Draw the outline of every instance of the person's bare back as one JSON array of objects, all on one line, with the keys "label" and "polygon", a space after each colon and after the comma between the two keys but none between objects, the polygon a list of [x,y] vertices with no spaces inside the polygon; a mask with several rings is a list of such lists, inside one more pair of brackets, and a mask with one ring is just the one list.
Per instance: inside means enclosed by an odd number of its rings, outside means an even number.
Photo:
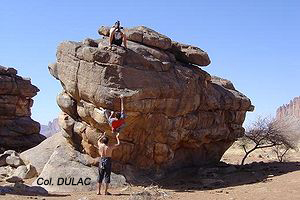
[{"label": "person's bare back", "polygon": [[112,157],[112,152],[114,148],[115,147],[113,147],[109,145],[104,144],[99,141],[98,140],[99,152],[100,157]]},{"label": "person's bare back", "polygon": [[101,137],[98,141],[98,148],[100,157],[112,157],[112,152],[114,149],[120,145],[119,136],[119,134],[116,135],[117,143],[118,144],[114,144],[112,145],[108,144],[108,142],[103,143],[103,140],[107,139],[105,137],[105,133],[104,136]]}]

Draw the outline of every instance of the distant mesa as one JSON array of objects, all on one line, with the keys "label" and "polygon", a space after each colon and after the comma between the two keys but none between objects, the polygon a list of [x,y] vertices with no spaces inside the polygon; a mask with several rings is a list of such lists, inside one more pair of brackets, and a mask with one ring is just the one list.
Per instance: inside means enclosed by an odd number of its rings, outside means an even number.
[{"label": "distant mesa", "polygon": [[56,118],[52,121],[48,122],[48,125],[41,125],[41,127],[40,134],[41,134],[47,137],[47,138],[61,131],[61,129],[58,123],[58,118]]},{"label": "distant mesa", "polygon": [[17,75],[17,70],[13,68],[8,68],[0,65],[0,147],[6,149],[11,149],[20,151],[28,149],[33,147],[37,145],[45,139],[45,136],[39,134],[40,130],[40,124],[37,122],[31,119],[31,108],[33,105],[33,97],[36,96],[39,89],[35,86],[31,84],[31,80]]},{"label": "distant mesa", "polygon": [[293,116],[299,118],[300,120],[300,96],[298,97],[296,97],[287,104],[285,104],[279,107],[276,112],[276,118],[281,118],[289,116]]}]

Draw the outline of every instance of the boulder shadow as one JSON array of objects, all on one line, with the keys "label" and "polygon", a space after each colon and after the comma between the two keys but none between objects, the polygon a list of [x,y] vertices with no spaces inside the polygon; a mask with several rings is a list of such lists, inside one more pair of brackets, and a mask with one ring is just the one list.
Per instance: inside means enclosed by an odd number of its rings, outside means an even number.
[{"label": "boulder shadow", "polygon": [[0,196],[8,194],[10,195],[27,196],[34,196],[51,197],[61,197],[72,196],[69,194],[61,194],[47,193],[49,192],[45,189],[39,186],[31,186],[20,183],[17,183],[11,186],[0,186]]},{"label": "boulder shadow", "polygon": [[169,175],[168,178],[152,183],[158,185],[162,188],[172,190],[175,192],[188,192],[201,191],[225,188],[230,187],[249,184],[253,184],[261,182],[265,183],[271,181],[273,177],[278,176],[292,172],[300,170],[300,162],[271,162],[267,163],[261,162],[256,162],[247,164],[242,167],[238,165],[233,165],[223,164],[212,167],[200,168],[188,168],[182,169]]}]

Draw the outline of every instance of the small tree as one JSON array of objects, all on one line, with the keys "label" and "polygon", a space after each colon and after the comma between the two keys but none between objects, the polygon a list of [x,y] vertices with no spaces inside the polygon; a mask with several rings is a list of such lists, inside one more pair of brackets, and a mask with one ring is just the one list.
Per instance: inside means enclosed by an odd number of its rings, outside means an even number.
[{"label": "small tree", "polygon": [[287,154],[290,150],[298,150],[298,145],[300,137],[300,119],[292,116],[289,116],[282,118],[275,121],[274,125],[276,129],[280,131],[281,135],[286,139],[282,140],[285,141],[282,145],[278,145],[273,147],[273,151],[276,155],[279,162],[283,162]]},{"label": "small tree", "polygon": [[300,135],[300,124],[299,120],[293,117],[286,117],[282,119],[259,118],[256,122],[255,121],[252,125],[246,132],[244,137],[242,139],[242,147],[245,153],[245,155],[242,160],[241,165],[243,165],[246,159],[250,153],[257,149],[269,148],[273,147],[277,153],[277,157],[282,161],[287,152],[291,149],[297,149],[298,142]]},{"label": "small tree", "polygon": [[291,148],[285,145],[281,145],[279,146],[275,146],[272,148],[274,153],[275,153],[279,162],[283,162],[287,154],[291,149]]}]

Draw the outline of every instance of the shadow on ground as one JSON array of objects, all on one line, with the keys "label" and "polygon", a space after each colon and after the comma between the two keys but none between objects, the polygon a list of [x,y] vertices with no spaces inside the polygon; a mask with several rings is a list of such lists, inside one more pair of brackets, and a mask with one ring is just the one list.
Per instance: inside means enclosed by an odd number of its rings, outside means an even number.
[{"label": "shadow on ground", "polygon": [[71,196],[68,194],[52,194],[48,193],[48,191],[41,187],[37,186],[31,186],[20,183],[15,183],[14,185],[10,186],[0,186],[0,197],[3,195],[9,194],[10,195],[31,196],[56,197],[62,197]]},{"label": "shadow on ground", "polygon": [[300,162],[287,162],[283,163],[277,162],[273,162],[265,163],[261,162],[257,163],[255,162],[253,163],[244,165],[242,168],[236,165],[230,165],[222,163],[214,167],[204,168],[190,168],[182,169],[169,175],[169,177],[160,181],[152,183],[160,186],[161,188],[173,190],[175,192],[191,192],[199,190],[208,190],[224,188],[248,184],[252,184],[260,182],[267,182],[272,181],[273,177],[282,175],[291,172],[300,170]]}]

